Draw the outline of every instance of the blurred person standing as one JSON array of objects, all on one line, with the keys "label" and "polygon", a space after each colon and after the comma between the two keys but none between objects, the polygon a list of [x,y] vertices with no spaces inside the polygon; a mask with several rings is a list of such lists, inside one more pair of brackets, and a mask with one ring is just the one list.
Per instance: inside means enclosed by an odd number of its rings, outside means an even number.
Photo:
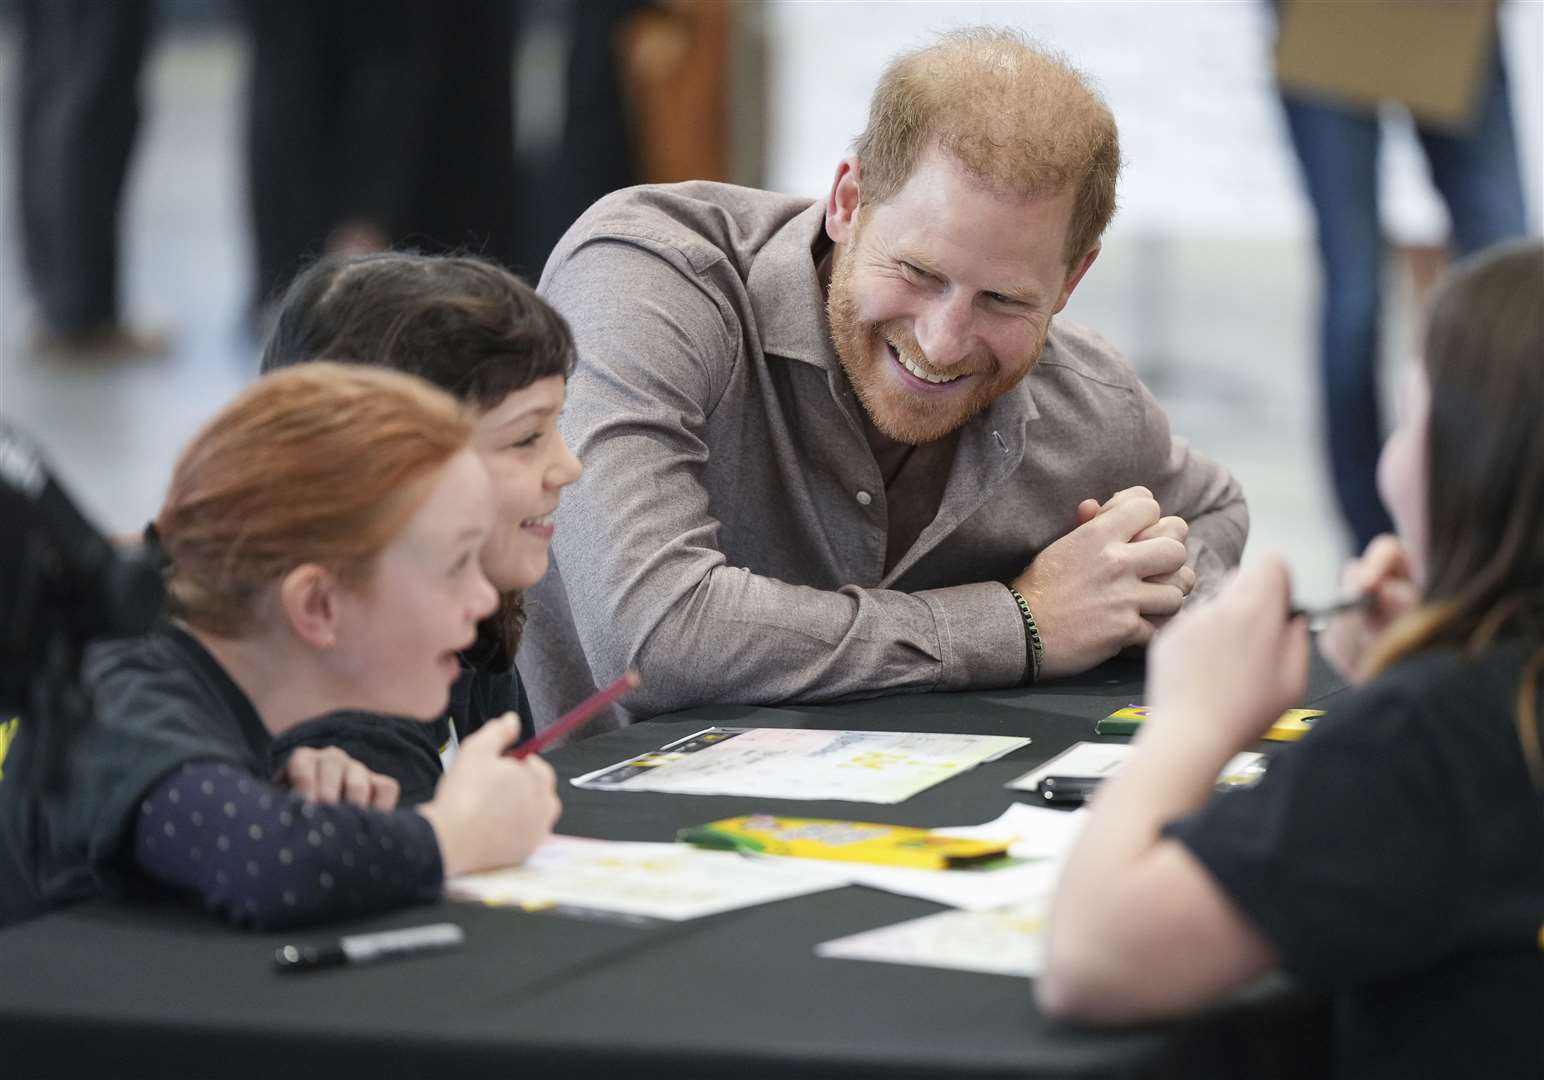
[{"label": "blurred person standing", "polygon": [[[1505,66],[1494,22],[1494,3],[1442,4],[1305,4],[1272,0],[1280,19],[1278,86],[1292,142],[1316,222],[1322,292],[1319,343],[1327,451],[1340,508],[1358,551],[1394,527],[1376,489],[1375,471],[1382,440],[1382,417],[1377,378],[1385,250],[1379,204],[1380,102],[1362,89],[1389,80],[1379,97],[1408,103],[1431,177],[1452,219],[1450,246],[1462,255],[1526,233],[1526,216]],[[1407,77],[1443,81],[1432,69],[1454,58],[1412,54],[1395,43],[1408,35],[1435,36],[1445,53],[1462,51],[1461,34],[1443,33],[1447,26],[1471,31],[1476,62],[1463,120],[1444,122],[1403,96],[1397,84]],[[1314,54],[1308,78],[1291,78],[1285,71],[1288,32],[1319,35],[1308,47]],[[1373,37],[1365,50],[1353,38],[1365,29]],[[1355,65],[1335,59],[1340,54],[1357,57]]]},{"label": "blurred person standing", "polygon": [[427,252],[468,251],[509,264],[518,259],[512,68],[517,9],[509,0],[467,0],[446,6],[407,0],[244,0],[240,8],[252,40],[247,139],[250,208],[255,234],[254,313],[260,318],[309,257],[323,252],[356,254],[409,245]]},{"label": "blurred person standing", "polygon": [[18,131],[19,201],[24,265],[38,314],[30,345],[39,354],[83,357],[160,354],[168,345],[164,333],[129,328],[122,321],[118,278],[120,209],[125,178],[142,111],[138,86],[150,31],[151,0],[21,0],[22,66]]},{"label": "blurred person standing", "polygon": [[521,168],[533,179],[541,175],[558,182],[531,183],[524,222],[526,233],[521,270],[534,280],[563,233],[593,202],[608,193],[646,181],[639,165],[635,117],[629,112],[623,45],[629,28],[639,15],[655,11],[655,0],[592,0],[550,7],[562,37],[562,81],[549,88],[562,93],[561,128],[556,144],[522,156]]},{"label": "blurred person standing", "polygon": [[520,254],[513,266],[534,280],[563,233],[589,206],[606,194],[634,185],[696,180],[731,181],[728,112],[733,89],[729,77],[731,27],[743,11],[716,0],[533,0],[522,8],[522,58],[536,59],[534,76],[521,89],[537,106],[517,124],[517,165],[521,179],[519,215]]}]

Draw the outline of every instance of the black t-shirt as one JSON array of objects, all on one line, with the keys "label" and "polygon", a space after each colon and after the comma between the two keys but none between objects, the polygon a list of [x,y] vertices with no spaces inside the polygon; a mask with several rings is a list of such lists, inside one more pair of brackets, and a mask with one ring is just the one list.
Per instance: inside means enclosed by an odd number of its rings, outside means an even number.
[{"label": "black t-shirt", "polygon": [[1276,757],[1257,788],[1228,794],[1165,830],[1193,852],[1278,952],[1283,969],[1304,985],[1334,993],[1338,1072],[1346,1078],[1426,1076],[1544,1079],[1544,789],[1530,777],[1516,718],[1516,698],[1527,649],[1510,641],[1473,660],[1446,649],[1418,654],[1343,699],[1310,736]]},{"label": "black t-shirt", "polygon": [[450,739],[453,724],[457,740],[464,739],[490,720],[514,710],[524,721],[518,743],[532,737],[534,724],[523,684],[507,653],[498,646],[489,623],[480,624],[478,642],[461,657],[463,670],[452,686],[446,715],[427,724],[406,718],[354,711],[335,712],[300,724],[274,739],[268,771],[277,773],[297,747],[338,747],[373,771],[392,777],[401,787],[400,806],[415,806],[430,799],[443,772],[440,754]]},{"label": "black t-shirt", "polygon": [[[131,869],[132,850],[127,838],[145,792],[176,767],[191,761],[224,762],[250,775],[265,775],[269,735],[251,704],[217,662],[187,632],[165,624],[146,637],[96,644],[87,654],[83,678],[94,694],[94,715],[73,744],[64,785],[58,794],[37,793],[12,770],[0,780],[0,926],[65,902],[120,888]],[[23,717],[8,761],[24,758],[33,720]]]}]

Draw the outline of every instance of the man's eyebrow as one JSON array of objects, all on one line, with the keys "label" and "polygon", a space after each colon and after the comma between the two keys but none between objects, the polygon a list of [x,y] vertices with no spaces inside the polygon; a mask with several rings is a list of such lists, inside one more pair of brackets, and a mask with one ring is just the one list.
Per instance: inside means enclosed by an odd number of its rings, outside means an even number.
[{"label": "man's eyebrow", "polygon": [[1007,298],[1008,300],[1033,306],[1038,305],[1042,299],[1042,294],[1039,289],[1032,286],[1008,287],[992,290],[984,290]]},{"label": "man's eyebrow", "polygon": [[898,261],[906,263],[933,276],[941,278],[945,277],[925,256],[900,250],[895,256]]},{"label": "man's eyebrow", "polygon": [[[985,288],[980,291],[1002,296],[1012,301],[1036,307],[1043,301],[1043,295],[1039,289],[1032,285],[1008,286],[995,289]],[[901,249],[894,257],[899,261],[910,264],[922,271],[942,280],[947,280],[947,276],[940,271],[923,256]]]}]

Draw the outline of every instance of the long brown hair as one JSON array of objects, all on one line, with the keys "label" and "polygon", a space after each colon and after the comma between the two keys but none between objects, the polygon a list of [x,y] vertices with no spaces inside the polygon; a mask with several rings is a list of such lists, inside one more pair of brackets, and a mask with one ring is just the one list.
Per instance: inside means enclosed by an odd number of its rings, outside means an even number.
[{"label": "long brown hair", "polygon": [[261,592],[293,568],[310,562],[328,569],[350,588],[366,585],[380,553],[427,496],[426,482],[471,441],[472,422],[453,398],[417,378],[382,370],[319,362],[260,378],[204,426],[180,457],[154,529],[170,561],[169,601],[171,612],[204,631],[238,637],[252,629]]},{"label": "long brown hair", "polygon": [[1519,638],[1533,646],[1517,691],[1517,718],[1525,755],[1537,783],[1544,787],[1544,745],[1540,739],[1539,692],[1544,663],[1544,428],[1537,411],[1544,400],[1544,244],[1535,241],[1491,250],[1455,267],[1434,305],[1427,330],[1424,361],[1432,395],[1428,437],[1426,582],[1423,606],[1388,631],[1369,665],[1374,673],[1417,650],[1445,643],[1477,655],[1502,636]]}]

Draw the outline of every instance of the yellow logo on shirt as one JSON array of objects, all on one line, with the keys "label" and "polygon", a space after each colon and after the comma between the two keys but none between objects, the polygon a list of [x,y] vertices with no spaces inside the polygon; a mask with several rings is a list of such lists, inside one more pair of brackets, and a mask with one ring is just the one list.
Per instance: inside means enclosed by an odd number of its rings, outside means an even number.
[{"label": "yellow logo on shirt", "polygon": [[0,781],[4,780],[4,764],[7,754],[19,727],[19,717],[15,717],[0,725]]}]

